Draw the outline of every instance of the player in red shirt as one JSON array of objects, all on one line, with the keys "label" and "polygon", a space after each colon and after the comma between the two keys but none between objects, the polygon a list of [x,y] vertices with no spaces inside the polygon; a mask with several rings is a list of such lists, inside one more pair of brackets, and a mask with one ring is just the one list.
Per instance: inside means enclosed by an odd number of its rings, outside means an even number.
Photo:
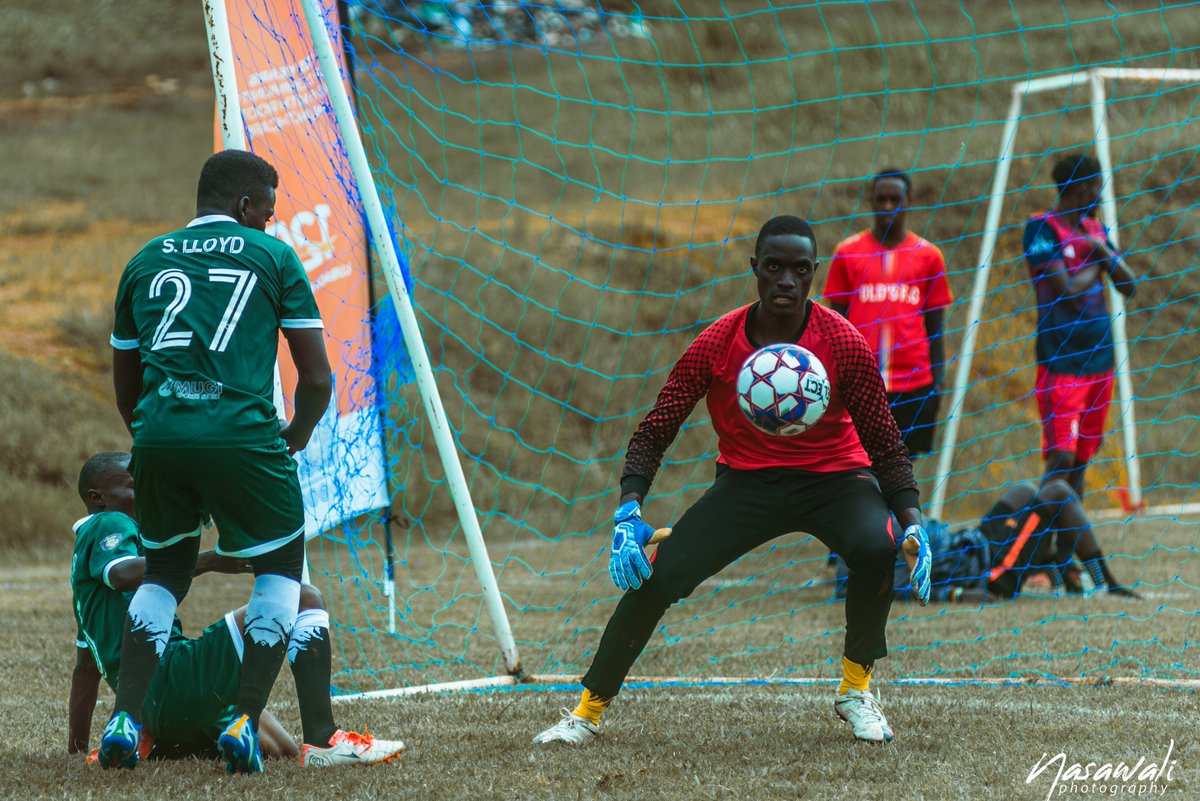
[{"label": "player in red shirt", "polygon": [[907,173],[889,168],[873,177],[868,186],[874,218],[872,228],[845,239],[835,249],[823,295],[831,308],[845,316],[864,335],[879,363],[892,411],[911,455],[918,456],[931,451],[937,418],[938,394],[945,362],[942,334],[945,308],[953,301],[946,277],[943,254],[935,245],[907,229],[905,221],[911,182]]},{"label": "player in red shirt", "polygon": [[[911,462],[891,414],[874,357],[860,333],[841,316],[807,300],[818,266],[815,236],[807,223],[793,216],[771,218],[760,231],[751,264],[760,300],[725,314],[695,338],[673,368],[653,408],[637,428],[627,450],[609,569],[617,586],[626,591],[605,629],[576,710],[533,741],[584,744],[598,735],[600,715],[614,697],[667,609],[729,564],[760,545],[791,531],[808,531],[844,557],[849,565],[843,679],[834,703],[838,715],[852,724],[856,738],[883,743],[894,736],[868,683],[873,664],[887,653],[885,629],[892,601],[892,566],[902,537],[922,604],[929,595],[929,553]],[[829,405],[821,420],[801,436],[769,436],[752,426],[737,407],[735,384],[742,362],[759,348],[776,343],[797,343],[814,353],[828,371],[831,388]],[[683,516],[656,552],[653,571],[643,551],[654,530],[641,520],[641,507],[665,452],[700,399],[705,399],[719,443],[715,482]],[[892,512],[904,527],[903,536],[892,527]]]}]

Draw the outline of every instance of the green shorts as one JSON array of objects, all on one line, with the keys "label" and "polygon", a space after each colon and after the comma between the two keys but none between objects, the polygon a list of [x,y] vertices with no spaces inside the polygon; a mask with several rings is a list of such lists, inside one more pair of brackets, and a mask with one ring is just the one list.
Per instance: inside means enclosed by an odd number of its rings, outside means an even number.
[{"label": "green shorts", "polygon": [[253,557],[276,550],[304,533],[304,512],[295,460],[289,455],[282,439],[275,445],[259,448],[222,449],[133,447],[130,469],[136,494],[135,501],[144,547],[156,550],[200,534],[200,524],[211,516],[218,529],[217,552],[230,557]]},{"label": "green shorts", "polygon": [[179,640],[168,645],[143,704],[143,719],[146,731],[155,737],[155,754],[164,757],[210,754],[215,751],[216,741],[229,722],[231,709],[236,700],[241,673],[242,635],[230,613],[225,618],[209,626],[198,638]]}]

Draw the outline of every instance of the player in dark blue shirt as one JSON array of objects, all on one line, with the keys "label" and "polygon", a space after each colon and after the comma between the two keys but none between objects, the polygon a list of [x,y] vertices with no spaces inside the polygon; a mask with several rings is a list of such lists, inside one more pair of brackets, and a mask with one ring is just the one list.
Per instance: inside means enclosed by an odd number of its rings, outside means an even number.
[{"label": "player in dark blue shirt", "polygon": [[1087,157],[1075,154],[1056,163],[1053,174],[1059,193],[1056,205],[1047,212],[1033,215],[1024,229],[1024,252],[1038,302],[1037,339],[1038,366],[1036,395],[1043,424],[1043,453],[1047,478],[1063,478],[1077,494],[1082,495],[1084,470],[1102,441],[1111,398],[1114,363],[1111,321],[1105,298],[1103,277],[1108,274],[1118,291],[1129,298],[1134,292],[1135,277],[1112,246],[1104,227],[1094,216],[1102,179],[1099,163]]}]

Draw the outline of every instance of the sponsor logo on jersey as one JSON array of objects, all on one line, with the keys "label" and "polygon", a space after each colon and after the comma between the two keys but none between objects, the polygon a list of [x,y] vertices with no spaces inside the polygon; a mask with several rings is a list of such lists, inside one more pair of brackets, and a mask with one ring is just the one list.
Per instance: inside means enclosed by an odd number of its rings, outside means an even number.
[{"label": "sponsor logo on jersey", "polygon": [[112,534],[102,540],[100,544],[101,550],[110,551],[117,547],[120,541],[120,536],[116,534]]},{"label": "sponsor logo on jersey", "polygon": [[210,381],[182,381],[168,378],[159,385],[158,392],[161,397],[169,397],[173,396],[183,400],[220,400],[224,386],[220,382]]},{"label": "sponsor logo on jersey", "polygon": [[919,289],[916,285],[894,284],[876,284],[863,284],[858,291],[859,300],[866,303],[875,302],[882,302],[903,303],[913,305],[919,305],[921,301],[921,294]]}]

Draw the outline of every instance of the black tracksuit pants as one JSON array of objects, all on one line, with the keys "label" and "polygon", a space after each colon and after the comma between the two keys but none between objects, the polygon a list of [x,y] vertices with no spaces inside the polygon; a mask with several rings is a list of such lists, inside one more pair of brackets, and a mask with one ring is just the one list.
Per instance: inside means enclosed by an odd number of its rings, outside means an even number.
[{"label": "black tracksuit pants", "polygon": [[651,577],[639,588],[625,593],[607,624],[593,663],[582,684],[599,696],[614,697],[669,606],[691,594],[700,584],[749,551],[783,534],[799,531],[810,533],[845,559],[850,571],[847,583],[845,657],[860,664],[869,664],[887,655],[885,629],[893,597],[893,569],[899,532],[894,531],[889,510],[873,474],[865,469],[825,474],[783,469],[741,471],[718,465],[715,483],[678,521],[670,538],[658,546]]}]

